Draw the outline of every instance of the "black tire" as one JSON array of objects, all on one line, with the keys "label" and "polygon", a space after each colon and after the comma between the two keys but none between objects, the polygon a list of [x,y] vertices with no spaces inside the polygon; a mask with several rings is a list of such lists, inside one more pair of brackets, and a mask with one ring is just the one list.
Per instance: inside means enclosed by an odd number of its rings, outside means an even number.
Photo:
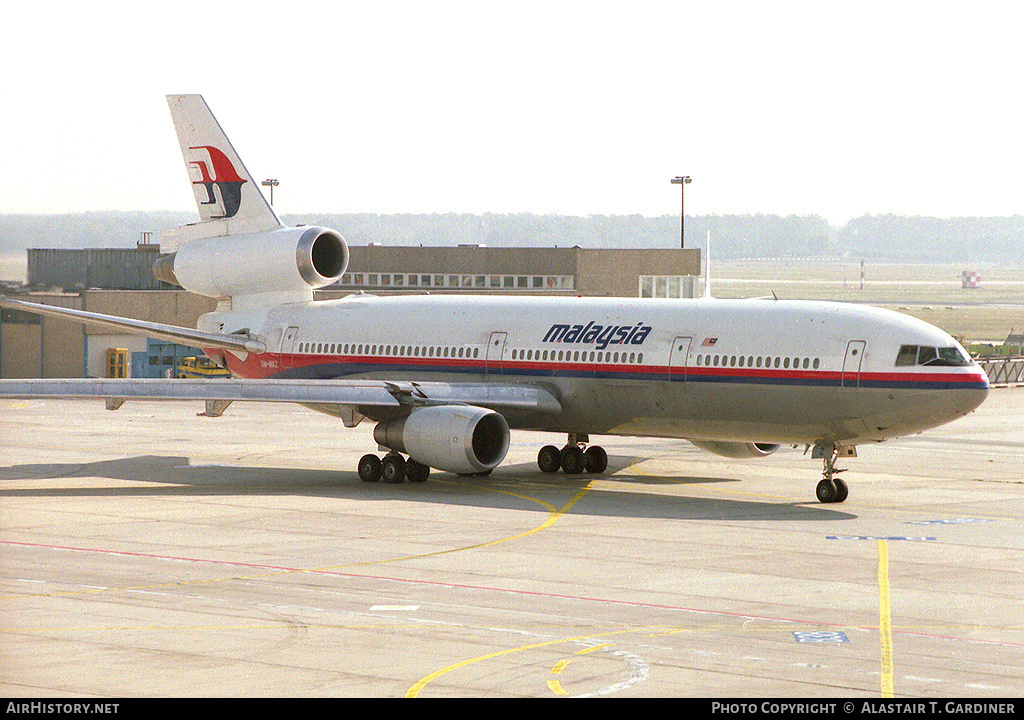
[{"label": "black tire", "polygon": [[816,488],[816,496],[819,501],[823,503],[832,503],[837,501],[838,491],[836,484],[832,481],[828,479],[822,479],[818,484]]},{"label": "black tire", "polygon": [[360,479],[365,482],[376,482],[380,479],[382,470],[382,464],[380,458],[372,454],[367,454],[362,457],[358,464],[357,469]]},{"label": "black tire", "polygon": [[395,484],[403,482],[406,475],[406,461],[401,455],[393,454],[388,454],[381,462],[381,479],[385,482]]},{"label": "black tire", "polygon": [[541,448],[538,454],[538,465],[541,471],[548,473],[555,473],[561,468],[561,451],[556,447],[552,445],[548,445]]},{"label": "black tire", "polygon": [[405,473],[406,478],[411,482],[423,482],[427,480],[431,470],[429,466],[411,459],[406,462]]},{"label": "black tire", "polygon": [[839,503],[843,502],[847,499],[849,491],[848,487],[844,480],[836,478],[834,481],[837,491],[835,502]]},{"label": "black tire", "polygon": [[607,469],[608,459],[606,451],[601,446],[590,446],[584,454],[584,465],[586,472],[597,474],[603,473]]},{"label": "black tire", "polygon": [[569,475],[575,475],[583,473],[585,464],[583,451],[577,446],[573,445],[568,445],[561,452],[561,465],[564,472]]}]

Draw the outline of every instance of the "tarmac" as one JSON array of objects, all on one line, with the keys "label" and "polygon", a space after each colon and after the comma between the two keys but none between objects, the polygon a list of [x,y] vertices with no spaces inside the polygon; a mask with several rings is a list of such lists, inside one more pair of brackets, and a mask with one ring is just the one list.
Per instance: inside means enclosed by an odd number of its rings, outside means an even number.
[{"label": "tarmac", "polygon": [[822,465],[800,449],[785,448],[768,458],[739,461],[710,455],[683,441],[594,437],[610,454],[609,472],[601,476],[543,475],[535,466],[538,448],[565,437],[515,431],[506,462],[488,477],[460,477],[435,471],[426,483],[362,483],[355,472],[360,455],[376,450],[369,422],[353,429],[301,407],[235,403],[222,418],[202,417],[200,403],[135,402],[109,413],[101,401],[0,401],[0,697],[723,697],[1003,698],[1024,696],[1024,502],[1024,388],[1000,388],[971,416],[921,435],[865,447],[845,462],[849,500],[824,506],[813,498]]}]

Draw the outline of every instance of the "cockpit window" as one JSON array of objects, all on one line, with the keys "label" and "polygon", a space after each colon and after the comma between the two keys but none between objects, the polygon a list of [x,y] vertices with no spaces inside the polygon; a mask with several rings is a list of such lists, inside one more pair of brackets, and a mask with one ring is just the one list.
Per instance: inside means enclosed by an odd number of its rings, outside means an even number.
[{"label": "cockpit window", "polygon": [[918,355],[918,365],[927,365],[932,364],[938,357],[935,347],[921,346]]},{"label": "cockpit window", "polygon": [[922,365],[927,366],[965,366],[970,364],[970,360],[957,346],[937,348],[930,346],[902,345],[896,359],[896,366]]},{"label": "cockpit window", "polygon": [[918,346],[914,345],[902,345],[896,358],[896,366],[908,366],[915,365],[917,361]]},{"label": "cockpit window", "polygon": [[951,347],[937,348],[937,358],[929,363],[933,365],[956,366],[965,366],[970,364],[970,359],[964,355],[962,351],[956,346]]}]

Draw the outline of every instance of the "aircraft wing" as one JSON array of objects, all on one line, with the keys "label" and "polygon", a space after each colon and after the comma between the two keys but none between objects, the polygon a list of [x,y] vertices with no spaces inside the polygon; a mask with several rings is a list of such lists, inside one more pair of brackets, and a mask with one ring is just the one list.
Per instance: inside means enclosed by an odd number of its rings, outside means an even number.
[{"label": "aircraft wing", "polygon": [[551,392],[537,384],[446,383],[436,382],[396,382],[376,380],[263,380],[107,379],[86,378],[82,379],[0,379],[0,398],[105,398],[108,409],[117,410],[125,400],[206,400],[207,415],[220,415],[232,401],[282,402],[314,405],[338,415],[354,426],[362,416],[401,415],[419,406],[459,404],[483,407],[505,414],[561,412],[561,405]]},{"label": "aircraft wing", "polygon": [[[118,409],[126,399],[153,400],[202,400],[207,402],[207,415],[219,415],[233,401],[286,402],[318,406],[344,418],[347,424],[356,424],[363,415],[402,414],[417,406],[453,404],[470,405],[492,409],[503,414],[561,412],[561,405],[550,391],[536,384],[455,383],[365,380],[257,380],[109,379],[84,378],[80,379],[0,379],[0,397],[19,398],[105,398],[109,409]],[[225,349],[240,354],[266,352],[266,345],[252,335],[237,333],[210,333],[188,328],[66,308],[44,305],[0,297],[0,306],[89,323],[194,346]]]},{"label": "aircraft wing", "polygon": [[27,302],[8,298],[0,297],[0,307],[24,310],[28,312],[62,318],[129,332],[154,338],[201,348],[218,348],[231,351],[243,355],[247,353],[261,354],[266,351],[266,346],[252,335],[235,333],[210,333],[174,325],[132,319],[117,316]]}]

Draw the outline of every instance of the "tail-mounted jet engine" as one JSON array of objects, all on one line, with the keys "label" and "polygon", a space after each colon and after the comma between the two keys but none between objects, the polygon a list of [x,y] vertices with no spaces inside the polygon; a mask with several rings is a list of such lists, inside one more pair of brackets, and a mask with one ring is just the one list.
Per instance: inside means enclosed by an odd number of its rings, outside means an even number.
[{"label": "tail-mounted jet engine", "polygon": [[478,474],[490,471],[503,460],[509,448],[510,440],[509,426],[503,416],[495,411],[473,406],[457,405],[444,405],[416,408],[406,417],[378,424],[374,429],[374,438],[380,445],[401,453],[407,453],[413,460],[433,468],[458,474]]},{"label": "tail-mounted jet engine", "polygon": [[731,458],[755,458],[764,457],[773,453],[781,446],[777,444],[704,441],[691,440],[690,442],[699,448],[718,455]]},{"label": "tail-mounted jet engine", "polygon": [[297,292],[307,293],[335,282],[346,271],[350,252],[343,237],[335,231],[317,227],[294,227],[262,233],[229,235],[192,240],[183,244],[176,252],[162,258],[153,267],[154,275],[159,279],[204,296],[219,298],[270,293]]}]

